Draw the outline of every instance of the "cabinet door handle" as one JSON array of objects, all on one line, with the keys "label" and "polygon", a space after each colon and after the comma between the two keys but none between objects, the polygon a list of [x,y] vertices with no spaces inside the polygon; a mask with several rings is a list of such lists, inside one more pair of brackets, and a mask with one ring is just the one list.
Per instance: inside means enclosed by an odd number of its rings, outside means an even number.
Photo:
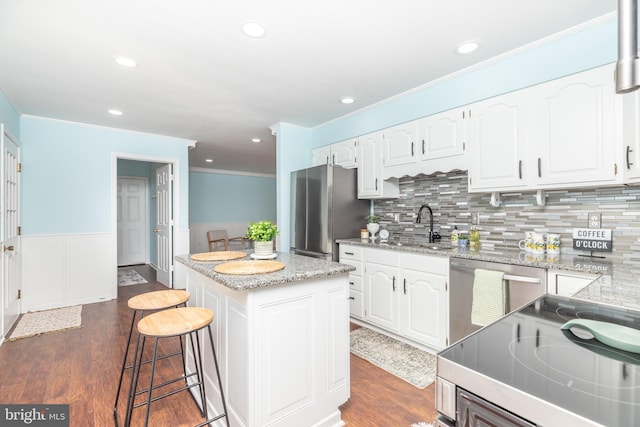
[{"label": "cabinet door handle", "polygon": [[352,252],[345,252],[346,255],[352,255],[353,257],[354,253]]},{"label": "cabinet door handle", "polygon": [[332,156],[332,164],[336,164],[336,157],[334,153]]},{"label": "cabinet door handle", "polygon": [[626,148],[626,159],[627,169],[631,169],[631,166],[634,164],[630,162],[630,153],[633,152],[633,151],[629,145]]},{"label": "cabinet door handle", "polygon": [[351,296],[347,298],[349,299],[347,300],[355,300],[355,297]]},{"label": "cabinet door handle", "polygon": [[395,285],[396,280],[395,276],[393,276],[392,281],[392,289],[394,293],[396,290],[396,283]]},{"label": "cabinet door handle", "polygon": [[411,155],[413,158],[414,154],[414,143],[412,140],[411,147]]},{"label": "cabinet door handle", "polygon": [[378,178],[376,178],[375,183],[375,189],[377,192],[378,188]]},{"label": "cabinet door handle", "polygon": [[425,152],[425,141],[423,138],[422,143],[422,153],[424,156]]},{"label": "cabinet door handle", "polygon": [[403,289],[405,296],[407,293],[407,283],[406,279],[407,278],[403,279]]},{"label": "cabinet door handle", "polygon": [[523,163],[522,160],[519,160],[519,166],[518,164],[519,172],[519,179],[522,179],[522,167]]},{"label": "cabinet door handle", "polygon": [[540,179],[541,175],[541,159],[539,156],[538,161],[538,176]]},{"label": "cabinet door handle", "polygon": [[331,163],[329,161],[329,155],[327,155],[326,158],[326,164],[327,164]]},{"label": "cabinet door handle", "polygon": [[350,281],[349,283],[350,285],[354,285],[354,282]]}]

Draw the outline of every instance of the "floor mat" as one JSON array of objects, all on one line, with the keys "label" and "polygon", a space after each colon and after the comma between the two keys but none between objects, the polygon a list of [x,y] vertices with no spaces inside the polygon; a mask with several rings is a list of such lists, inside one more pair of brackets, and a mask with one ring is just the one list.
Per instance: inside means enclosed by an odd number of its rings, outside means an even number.
[{"label": "floor mat", "polygon": [[82,305],[74,306],[42,311],[32,312],[24,314],[7,340],[10,341],[58,331],[81,328],[81,317]]}]

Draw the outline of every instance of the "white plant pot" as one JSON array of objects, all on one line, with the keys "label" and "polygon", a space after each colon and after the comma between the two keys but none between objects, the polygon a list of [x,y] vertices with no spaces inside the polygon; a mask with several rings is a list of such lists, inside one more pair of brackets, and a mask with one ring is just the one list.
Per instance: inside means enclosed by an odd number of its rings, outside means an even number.
[{"label": "white plant pot", "polygon": [[378,232],[379,228],[379,224],[377,223],[368,223],[367,226],[368,232],[369,230],[371,237],[369,237],[373,240],[377,237],[374,235]]},{"label": "white plant pot", "polygon": [[268,256],[272,254],[273,254],[273,241],[264,242],[260,241],[254,241],[254,251],[255,255],[260,256]]}]

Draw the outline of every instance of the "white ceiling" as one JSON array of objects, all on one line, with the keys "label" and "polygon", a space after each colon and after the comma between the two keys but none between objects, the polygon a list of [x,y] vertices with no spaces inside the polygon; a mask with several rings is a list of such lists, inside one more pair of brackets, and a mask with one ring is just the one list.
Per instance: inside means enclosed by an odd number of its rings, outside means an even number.
[{"label": "white ceiling", "polygon": [[[228,0],[0,0],[0,88],[20,113],[198,140],[191,153],[190,166],[263,173],[275,173],[275,139],[268,127],[282,121],[310,128],[505,52],[616,10],[617,0],[344,0]],[[259,21],[268,29],[266,38],[250,39],[239,30],[245,21]],[[479,41],[480,50],[462,57],[454,49],[466,40]],[[117,55],[135,59],[140,66],[125,70],[113,61]],[[347,107],[338,101],[345,95],[356,96],[357,102]],[[125,114],[117,118],[106,113],[109,108],[121,109]],[[263,139],[258,145],[249,140],[255,137]],[[215,160],[210,164],[203,162],[207,156]]]}]

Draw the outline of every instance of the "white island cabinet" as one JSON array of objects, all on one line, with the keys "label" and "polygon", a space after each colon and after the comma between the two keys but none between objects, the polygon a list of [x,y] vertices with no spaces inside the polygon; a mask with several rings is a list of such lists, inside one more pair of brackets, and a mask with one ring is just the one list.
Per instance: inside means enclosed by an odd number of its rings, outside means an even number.
[{"label": "white island cabinet", "polygon": [[[275,427],[314,426],[343,426],[339,406],[345,403],[350,394],[348,274],[354,268],[342,264],[286,253],[278,253],[278,260],[285,263],[285,269],[267,274],[236,276],[216,273],[213,269],[217,263],[201,263],[193,261],[187,256],[177,257],[176,286],[186,288],[192,296],[187,305],[207,307],[214,311],[213,334],[224,387],[231,427],[267,426]],[[207,339],[204,343],[207,398],[210,410],[220,414],[219,396]],[[192,366],[193,360],[189,355],[188,366]]]}]

